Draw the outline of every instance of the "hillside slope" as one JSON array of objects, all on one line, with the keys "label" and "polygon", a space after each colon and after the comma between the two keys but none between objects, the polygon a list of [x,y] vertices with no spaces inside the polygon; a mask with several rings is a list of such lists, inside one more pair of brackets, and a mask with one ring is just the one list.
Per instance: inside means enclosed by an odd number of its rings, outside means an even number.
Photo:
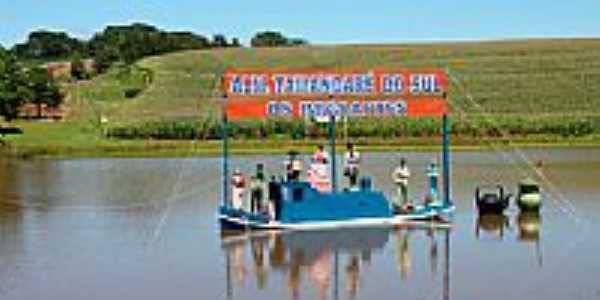
[{"label": "hillside slope", "polygon": [[[196,117],[201,114],[214,112],[214,98],[218,97],[216,82],[225,68],[375,68],[443,67],[448,69],[455,80],[450,94],[454,112],[480,113],[485,112],[527,114],[586,114],[600,112],[600,39],[565,39],[561,40],[536,40],[426,44],[420,45],[375,45],[261,49],[232,49],[182,52],[144,59],[136,65],[151,70],[153,78],[140,95],[133,99],[126,100],[120,90],[127,88],[130,80],[126,76],[102,75],[84,86],[77,86],[73,102],[89,106],[118,121],[126,121]],[[113,90],[112,94],[107,97],[106,90]],[[468,99],[470,94],[477,104]]]}]

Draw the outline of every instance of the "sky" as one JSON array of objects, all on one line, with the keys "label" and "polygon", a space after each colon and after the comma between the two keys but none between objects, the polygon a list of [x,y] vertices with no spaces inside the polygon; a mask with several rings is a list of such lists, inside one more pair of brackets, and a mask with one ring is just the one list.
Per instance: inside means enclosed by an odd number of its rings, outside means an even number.
[{"label": "sky", "polygon": [[533,0],[500,0],[496,1],[476,0],[410,0],[369,1],[315,0],[292,1],[280,0],[207,0],[203,1],[181,0],[150,0],[146,1],[126,0],[0,0],[0,36],[0,43],[6,47],[25,40],[29,32],[38,29],[64,30],[79,38],[87,38],[111,24],[128,24],[134,22],[146,22],[168,30],[187,30],[206,35],[221,33],[229,37],[237,37],[246,44],[255,32],[263,30],[278,30],[291,37],[302,37],[315,44],[362,43],[394,43],[460,40],[481,40],[559,37],[600,37],[600,0],[543,1]]}]

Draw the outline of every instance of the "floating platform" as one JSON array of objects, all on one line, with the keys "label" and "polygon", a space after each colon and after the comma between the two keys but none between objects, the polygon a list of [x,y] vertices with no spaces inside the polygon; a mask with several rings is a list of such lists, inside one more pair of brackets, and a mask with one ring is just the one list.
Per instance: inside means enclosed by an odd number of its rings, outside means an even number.
[{"label": "floating platform", "polygon": [[296,231],[325,230],[343,228],[372,227],[391,227],[399,225],[440,221],[446,221],[455,209],[454,204],[424,205],[417,206],[407,212],[395,214],[390,203],[381,192],[375,191],[366,186],[359,190],[338,192],[339,193],[321,193],[305,182],[279,182],[276,189],[281,192],[276,198],[279,203],[275,218],[271,218],[266,214],[257,214],[225,206],[219,208],[218,218],[222,230],[289,230]]}]

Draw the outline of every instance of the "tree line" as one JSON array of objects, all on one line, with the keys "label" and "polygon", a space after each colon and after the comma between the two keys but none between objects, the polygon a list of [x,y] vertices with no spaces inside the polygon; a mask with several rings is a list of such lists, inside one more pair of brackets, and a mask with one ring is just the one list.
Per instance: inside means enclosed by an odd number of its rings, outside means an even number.
[{"label": "tree line", "polygon": [[154,26],[141,23],[135,23],[130,25],[120,26],[108,26],[101,32],[96,33],[88,40],[82,40],[69,36],[66,32],[37,31],[30,33],[26,42],[14,46],[11,50],[19,59],[48,61],[49,60],[66,60],[84,57],[93,58],[98,72],[102,72],[115,62],[119,61],[126,64],[130,64],[146,56],[158,55],[181,50],[204,49],[219,47],[240,47],[239,39],[234,38],[230,41],[223,35],[218,34],[213,36],[212,40],[200,35],[190,32],[171,32],[158,29]]},{"label": "tree line", "polygon": [[24,67],[14,54],[0,46],[0,116],[4,116],[6,120],[10,121],[18,116],[18,110],[23,104],[28,103],[35,104],[38,108],[38,116],[41,116],[41,109],[44,104],[50,107],[57,107],[62,102],[62,96],[58,84],[52,79],[47,70],[41,67]]},{"label": "tree line", "polygon": [[[119,62],[129,65],[144,57],[185,50],[237,47],[242,46],[238,38],[228,38],[220,33],[209,38],[189,31],[166,31],[145,23],[134,23],[130,25],[118,26],[108,26],[102,31],[95,34],[88,40],[75,38],[64,32],[42,30],[31,32],[26,41],[7,49],[0,46],[0,115],[9,120],[18,116],[18,110],[24,103],[35,103],[38,107],[38,116],[41,115],[41,108],[44,104],[50,107],[58,107],[62,100],[59,85],[40,64],[51,61],[71,61],[71,78],[78,80],[90,78],[82,61],[83,58],[93,58],[96,73],[102,73],[115,63]],[[282,33],[273,31],[256,32],[250,43],[252,47],[285,47],[309,44],[305,40],[285,37]]]},{"label": "tree line", "polygon": [[[112,64],[119,61],[126,64],[130,64],[144,57],[185,50],[236,47],[242,46],[238,38],[228,39],[224,34],[217,34],[209,38],[189,31],[165,31],[154,26],[142,23],[134,23],[130,25],[118,26],[108,26],[101,32],[96,33],[88,40],[82,40],[69,36],[66,32],[39,31],[31,32],[26,42],[14,46],[11,50],[18,59],[47,61],[52,60],[71,59],[85,57],[93,58],[98,72],[103,72]],[[309,44],[306,40],[286,37],[282,33],[274,31],[263,31],[255,34],[250,41],[251,47],[275,47],[298,46]]]}]

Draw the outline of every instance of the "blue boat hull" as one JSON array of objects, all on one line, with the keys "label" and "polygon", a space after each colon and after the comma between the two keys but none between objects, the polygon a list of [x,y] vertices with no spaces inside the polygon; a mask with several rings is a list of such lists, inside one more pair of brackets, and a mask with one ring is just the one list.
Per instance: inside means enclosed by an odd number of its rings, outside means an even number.
[{"label": "blue boat hull", "polygon": [[388,217],[371,217],[365,218],[361,217],[349,218],[342,220],[317,220],[294,222],[271,221],[255,215],[247,214],[241,215],[234,213],[223,207],[219,219],[222,231],[240,231],[263,230],[280,230],[303,231],[328,230],[342,228],[379,227],[394,227],[406,225],[419,225],[435,223],[445,226],[455,208],[456,207],[452,206],[428,207],[420,207],[411,213],[395,215]]},{"label": "blue boat hull", "polygon": [[230,219],[231,218],[220,217],[219,220],[221,230],[226,231],[244,231],[248,229],[247,225],[236,220]]},{"label": "blue boat hull", "polygon": [[315,189],[306,182],[296,181],[287,181],[277,183],[276,200],[272,199],[273,207],[278,207],[275,220],[271,219],[265,214],[252,213],[244,210],[223,206],[219,208],[219,221],[223,230],[316,230],[355,227],[394,226],[412,222],[440,219],[454,210],[454,206],[450,204],[425,205],[417,206],[409,211],[396,214],[383,194],[368,187],[352,191],[346,191],[330,193],[323,193]]}]

